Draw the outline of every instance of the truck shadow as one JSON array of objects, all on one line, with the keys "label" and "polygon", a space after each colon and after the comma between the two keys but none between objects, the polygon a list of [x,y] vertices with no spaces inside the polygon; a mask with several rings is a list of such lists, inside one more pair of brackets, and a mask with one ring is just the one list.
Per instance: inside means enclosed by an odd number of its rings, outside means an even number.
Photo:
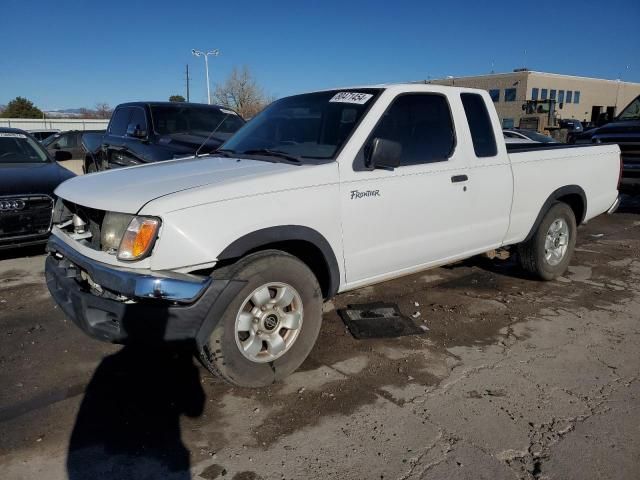
[{"label": "truck shadow", "polygon": [[28,246],[11,248],[0,250],[0,260],[8,260],[27,257],[44,255],[46,253],[44,244],[42,245]]},{"label": "truck shadow", "polygon": [[92,377],[79,410],[68,448],[67,467],[69,479],[137,479],[156,478],[190,480],[190,454],[181,439],[180,416],[198,417],[202,414],[205,401],[198,368],[194,363],[192,345],[172,345],[164,347],[140,347],[126,346],[116,353],[103,359]]}]

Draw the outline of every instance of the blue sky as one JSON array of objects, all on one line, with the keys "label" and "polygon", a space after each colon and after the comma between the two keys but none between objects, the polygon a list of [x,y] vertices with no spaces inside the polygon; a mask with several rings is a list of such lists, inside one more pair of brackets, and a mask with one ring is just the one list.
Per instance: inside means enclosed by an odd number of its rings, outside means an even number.
[{"label": "blue sky", "polygon": [[523,66],[537,70],[640,82],[640,36],[638,32],[640,1],[485,2],[477,0],[437,1],[267,1],[139,1],[131,0],[79,1],[1,0],[0,5],[0,105],[21,94],[45,109],[92,107],[98,102],[117,103],[134,100],[163,100],[173,93],[184,94],[184,68],[189,63],[192,76],[192,101],[206,101],[203,60],[191,56],[190,49],[220,49],[222,54],[210,62],[211,86],[225,78],[234,65],[248,65],[267,93],[279,97],[306,90],[358,84],[389,82],[506,71]]}]

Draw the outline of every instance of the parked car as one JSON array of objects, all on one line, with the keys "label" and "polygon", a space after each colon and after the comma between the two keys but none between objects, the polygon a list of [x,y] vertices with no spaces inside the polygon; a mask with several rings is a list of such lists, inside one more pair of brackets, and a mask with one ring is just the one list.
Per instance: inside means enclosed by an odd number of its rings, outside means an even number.
[{"label": "parked car", "polygon": [[535,144],[540,143],[526,138],[524,138],[504,136],[505,145],[506,144]]},{"label": "parked car", "polygon": [[555,139],[551,137],[532,130],[520,129],[509,129],[503,131],[504,136],[508,138],[516,138],[525,139],[540,143],[559,143]]},{"label": "parked car", "polygon": [[560,119],[559,124],[560,128],[567,129],[569,134],[582,132],[584,130],[582,122],[576,119]]},{"label": "parked car", "polygon": [[51,228],[55,188],[64,181],[75,175],[58,165],[55,160],[62,162],[70,158],[67,152],[59,151],[53,159],[32,135],[24,131],[10,128],[0,128],[0,249],[37,244],[46,242]]},{"label": "parked car", "polygon": [[84,160],[87,154],[86,150],[82,147],[82,135],[90,133],[104,136],[105,130],[72,130],[54,134],[42,142],[43,146],[48,150],[50,154],[54,155],[57,150],[62,150],[70,152],[72,156],[70,160],[63,162],[61,165],[70,170],[77,175],[82,175],[84,166]]},{"label": "parked car", "polygon": [[571,139],[571,143],[580,144],[589,144],[616,143],[621,148],[623,167],[622,172],[621,189],[627,193],[636,194],[640,192],[640,95],[627,105],[622,111],[612,122],[576,135]]},{"label": "parked car", "polygon": [[29,130],[28,132],[38,141],[42,142],[42,141],[59,132],[59,130],[57,129],[39,129],[37,130]]},{"label": "parked car", "polygon": [[194,155],[198,151],[203,154],[212,152],[240,128],[245,124],[244,120],[235,112],[221,106],[171,102],[134,102],[119,105],[114,111],[106,132],[101,138],[86,135],[84,145],[91,146],[85,159],[85,171],[89,173],[114,168],[129,166]]},{"label": "parked car", "polygon": [[505,145],[497,113],[487,91],[425,84],[405,84],[380,87],[320,91],[280,99],[262,111],[212,155],[155,165],[138,166],[79,177],[58,187],[59,200],[46,266],[48,288],[63,311],[88,334],[109,342],[191,341],[206,368],[237,386],[259,387],[283,378],[303,363],[318,335],[322,318],[322,301],[334,295],[506,246],[516,246],[523,269],[546,281],[565,273],[576,243],[577,225],[618,206],[619,148],[615,145],[575,147],[559,144]]}]

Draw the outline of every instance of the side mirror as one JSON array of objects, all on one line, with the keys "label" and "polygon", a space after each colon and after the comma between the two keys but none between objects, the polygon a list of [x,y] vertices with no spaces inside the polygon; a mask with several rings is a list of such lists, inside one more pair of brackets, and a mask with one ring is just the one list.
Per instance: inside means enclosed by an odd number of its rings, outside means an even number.
[{"label": "side mirror", "polygon": [[140,125],[134,124],[129,124],[127,128],[126,135],[129,137],[137,138],[139,139],[144,138],[148,135],[147,134],[146,130],[140,128]]},{"label": "side mirror", "polygon": [[55,161],[60,162],[71,160],[73,156],[71,152],[63,150],[57,150],[54,155],[54,157]]},{"label": "side mirror", "polygon": [[402,152],[402,147],[400,143],[385,139],[379,138],[374,138],[371,145],[371,149],[367,166],[371,169],[379,169],[392,170],[400,165],[400,161]]}]

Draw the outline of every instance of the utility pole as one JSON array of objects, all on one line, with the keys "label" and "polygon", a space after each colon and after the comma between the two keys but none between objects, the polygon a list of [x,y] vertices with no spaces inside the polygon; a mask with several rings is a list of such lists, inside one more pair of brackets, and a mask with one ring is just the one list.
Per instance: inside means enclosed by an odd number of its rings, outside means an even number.
[{"label": "utility pole", "polygon": [[189,66],[190,65],[186,64],[186,101],[189,102],[190,100],[190,83],[189,70]]}]

